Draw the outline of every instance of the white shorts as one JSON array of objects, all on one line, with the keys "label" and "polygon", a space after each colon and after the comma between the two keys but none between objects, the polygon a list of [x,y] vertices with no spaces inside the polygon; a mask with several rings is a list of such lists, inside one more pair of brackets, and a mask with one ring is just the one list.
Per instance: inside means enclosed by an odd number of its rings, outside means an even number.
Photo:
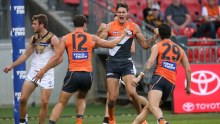
[{"label": "white shorts", "polygon": [[[44,75],[43,78],[39,81],[37,83],[41,88],[46,89],[53,89],[54,87],[54,69],[52,69],[48,70]],[[33,79],[36,75],[39,70],[37,70],[32,67],[31,67],[29,72],[26,78],[27,81],[33,81],[31,82],[35,81]]]}]

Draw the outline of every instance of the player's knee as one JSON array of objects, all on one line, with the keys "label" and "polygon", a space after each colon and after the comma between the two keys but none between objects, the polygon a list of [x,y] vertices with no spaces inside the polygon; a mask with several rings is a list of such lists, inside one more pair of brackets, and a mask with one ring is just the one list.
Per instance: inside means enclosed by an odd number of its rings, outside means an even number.
[{"label": "player's knee", "polygon": [[135,97],[136,97],[137,94],[136,91],[129,91],[128,93],[128,97],[132,99]]},{"label": "player's knee", "polygon": [[41,104],[42,104],[42,107],[47,108],[48,104],[48,101],[47,100],[43,100]]},{"label": "player's knee", "polygon": [[28,100],[28,99],[21,97],[20,100],[20,104],[26,104]]}]

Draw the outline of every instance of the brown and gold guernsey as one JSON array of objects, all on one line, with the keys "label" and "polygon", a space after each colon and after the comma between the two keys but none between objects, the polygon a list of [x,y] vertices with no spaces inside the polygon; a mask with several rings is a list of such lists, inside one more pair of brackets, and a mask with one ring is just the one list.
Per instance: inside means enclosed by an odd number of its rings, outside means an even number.
[{"label": "brown and gold guernsey", "polygon": [[54,53],[53,47],[51,43],[51,39],[54,35],[54,34],[48,31],[44,36],[40,36],[39,34],[35,34],[33,37],[32,41],[31,41],[35,51],[34,51],[31,64],[31,67],[34,67],[35,70],[39,70],[41,69],[47,64],[51,57],[53,57]]},{"label": "brown and gold guernsey", "polygon": [[92,72],[92,64],[91,62],[92,58],[92,54],[93,48],[95,44],[92,40],[92,36],[89,34],[81,30],[75,30],[75,31],[66,35],[66,40],[65,44],[68,55],[69,66],[68,67],[69,71],[79,71]]},{"label": "brown and gold guernsey", "polygon": [[122,34],[123,30],[127,27],[129,27],[127,34],[121,41],[118,45],[111,49],[109,49],[109,60],[115,61],[114,60],[118,61],[131,60],[131,53],[130,51],[133,39],[134,38],[136,33],[135,26],[133,22],[126,21],[125,24],[121,25],[118,21],[119,20],[115,20],[110,23],[110,29],[108,33],[108,40],[112,40],[117,38]]},{"label": "brown and gold guernsey", "polygon": [[184,54],[184,52],[182,48],[173,42],[169,39],[165,39],[158,43],[157,42],[158,52],[157,65],[155,70],[155,74],[161,75],[162,76],[172,83],[174,84],[176,80],[176,70],[178,65],[179,65],[182,58]]}]

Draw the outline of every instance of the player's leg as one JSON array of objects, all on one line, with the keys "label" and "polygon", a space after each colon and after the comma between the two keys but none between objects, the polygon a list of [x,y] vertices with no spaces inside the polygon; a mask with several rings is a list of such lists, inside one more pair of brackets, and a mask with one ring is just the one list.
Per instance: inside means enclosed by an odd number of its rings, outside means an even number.
[{"label": "player's leg", "polygon": [[[106,101],[105,112],[105,116],[103,120],[103,124],[108,124],[109,120],[108,106],[108,96],[109,98],[108,93],[107,91],[106,98],[107,98]],[[118,87],[118,89],[114,92],[117,92],[117,97],[119,95],[119,91],[120,83]]]},{"label": "player's leg", "polygon": [[52,89],[41,89],[41,107],[39,115],[39,124],[44,124],[45,121],[47,116],[48,109],[48,105],[49,99],[51,95],[52,91]]},{"label": "player's leg", "polygon": [[130,97],[132,100],[136,109],[138,114],[141,113],[142,110],[139,98],[139,96],[136,91],[136,86],[135,88],[132,84],[132,79],[136,78],[133,76],[135,75],[128,74],[130,75],[123,76],[123,79],[125,83],[125,86],[128,97]]},{"label": "player's leg", "polygon": [[156,119],[160,119],[158,118],[163,117],[162,111],[161,111],[160,107],[159,107],[162,96],[162,91],[158,90],[150,90],[148,93],[148,99],[150,104],[149,109],[151,112],[156,118]]},{"label": "player's leg", "polygon": [[64,107],[68,102],[70,98],[73,94],[74,93],[70,93],[63,91],[62,90],[58,101],[58,102],[54,107],[50,116],[50,119],[49,124],[55,124],[55,122],[59,119],[61,114]]},{"label": "player's leg", "polygon": [[[132,85],[132,79],[136,78],[133,76],[135,75],[125,75],[127,76],[123,76],[123,79],[125,83],[125,87],[127,92],[128,97],[131,97],[132,99],[132,101],[136,109],[138,115],[139,114],[140,114],[142,110],[141,104],[140,101],[139,96],[136,91],[136,87]],[[147,124],[147,122],[145,121],[143,121],[142,124]]]},{"label": "player's leg", "polygon": [[86,93],[79,91],[78,90],[77,97],[76,95],[77,98],[76,105],[76,109],[77,117],[76,115],[77,120],[76,118],[76,124],[82,124],[84,112],[85,112],[86,105],[85,96],[86,98]]},{"label": "player's leg", "polygon": [[105,114],[103,119],[103,123],[101,124],[108,124],[109,123],[109,119],[108,108],[108,96],[109,98],[108,93],[107,91],[106,97],[106,101],[105,110]]},{"label": "player's leg", "polygon": [[149,112],[149,104],[147,104],[143,109],[141,113],[136,117],[132,124],[139,124],[143,122],[143,120],[144,122]]},{"label": "player's leg", "polygon": [[73,94],[75,92],[78,90],[78,85],[77,87],[76,83],[74,79],[75,79],[74,77],[75,73],[73,72],[68,71],[65,76],[64,81],[58,102],[54,107],[50,116],[49,124],[55,124],[58,119],[59,119],[63,109],[68,102],[70,98]]},{"label": "player's leg", "polygon": [[162,111],[160,107],[159,108],[161,101],[161,99],[164,103],[168,97],[172,92],[174,88],[174,85],[167,80],[163,77],[159,75],[153,75],[152,80],[153,84],[151,85],[150,90],[148,93],[148,99],[150,104],[149,109],[151,112],[156,118],[157,119],[159,124],[168,124],[168,122],[164,119]]},{"label": "player's leg", "polygon": [[35,89],[36,87],[36,85],[31,81],[24,80],[26,81],[23,83],[21,94],[20,101],[20,123],[23,123],[21,124],[25,123],[25,118],[27,111],[27,103],[29,98]]},{"label": "player's leg", "polygon": [[41,82],[38,83],[41,88],[41,107],[39,115],[39,122],[40,124],[44,124],[45,121],[47,116],[48,108],[48,104],[52,91],[52,90],[54,87],[54,69],[49,70],[46,74],[45,72],[43,79],[42,77]]},{"label": "player's leg", "polygon": [[114,112],[116,102],[118,95],[118,91],[117,91],[119,88],[118,89],[119,85],[119,79],[115,78],[108,78],[107,81],[107,91],[109,95],[108,96],[108,106],[109,120],[109,124],[113,123],[111,124],[114,124],[115,123]]},{"label": "player's leg", "polygon": [[76,110],[77,115],[76,124],[82,124],[83,120],[83,116],[85,111],[86,105],[86,100],[85,100],[87,92],[90,90],[92,84],[92,80],[91,80],[92,78],[91,73],[87,72],[80,72],[76,73],[79,76],[76,76],[81,78],[77,78],[78,82],[77,80],[78,84],[79,90],[77,94]]},{"label": "player's leg", "polygon": [[139,95],[139,100],[142,106],[148,106],[149,104],[148,100],[143,96]]}]

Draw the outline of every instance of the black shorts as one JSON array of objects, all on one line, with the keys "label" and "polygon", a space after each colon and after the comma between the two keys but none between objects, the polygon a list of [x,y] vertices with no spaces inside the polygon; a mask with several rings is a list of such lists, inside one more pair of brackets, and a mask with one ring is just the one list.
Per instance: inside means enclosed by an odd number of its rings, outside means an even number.
[{"label": "black shorts", "polygon": [[73,93],[79,90],[85,93],[86,93],[90,90],[92,83],[92,77],[91,72],[74,72],[68,71],[66,74],[65,78],[64,79],[64,83],[62,89],[64,91],[69,93]]},{"label": "black shorts", "polygon": [[106,74],[107,78],[114,78],[121,79],[119,78],[130,74],[134,75],[133,62],[131,61],[107,61],[106,66]]},{"label": "black shorts", "polygon": [[153,75],[151,80],[151,84],[149,90],[158,90],[162,91],[162,97],[161,99],[164,103],[169,96],[170,96],[173,91],[175,87],[175,85],[166,79],[162,76],[158,75]]}]

